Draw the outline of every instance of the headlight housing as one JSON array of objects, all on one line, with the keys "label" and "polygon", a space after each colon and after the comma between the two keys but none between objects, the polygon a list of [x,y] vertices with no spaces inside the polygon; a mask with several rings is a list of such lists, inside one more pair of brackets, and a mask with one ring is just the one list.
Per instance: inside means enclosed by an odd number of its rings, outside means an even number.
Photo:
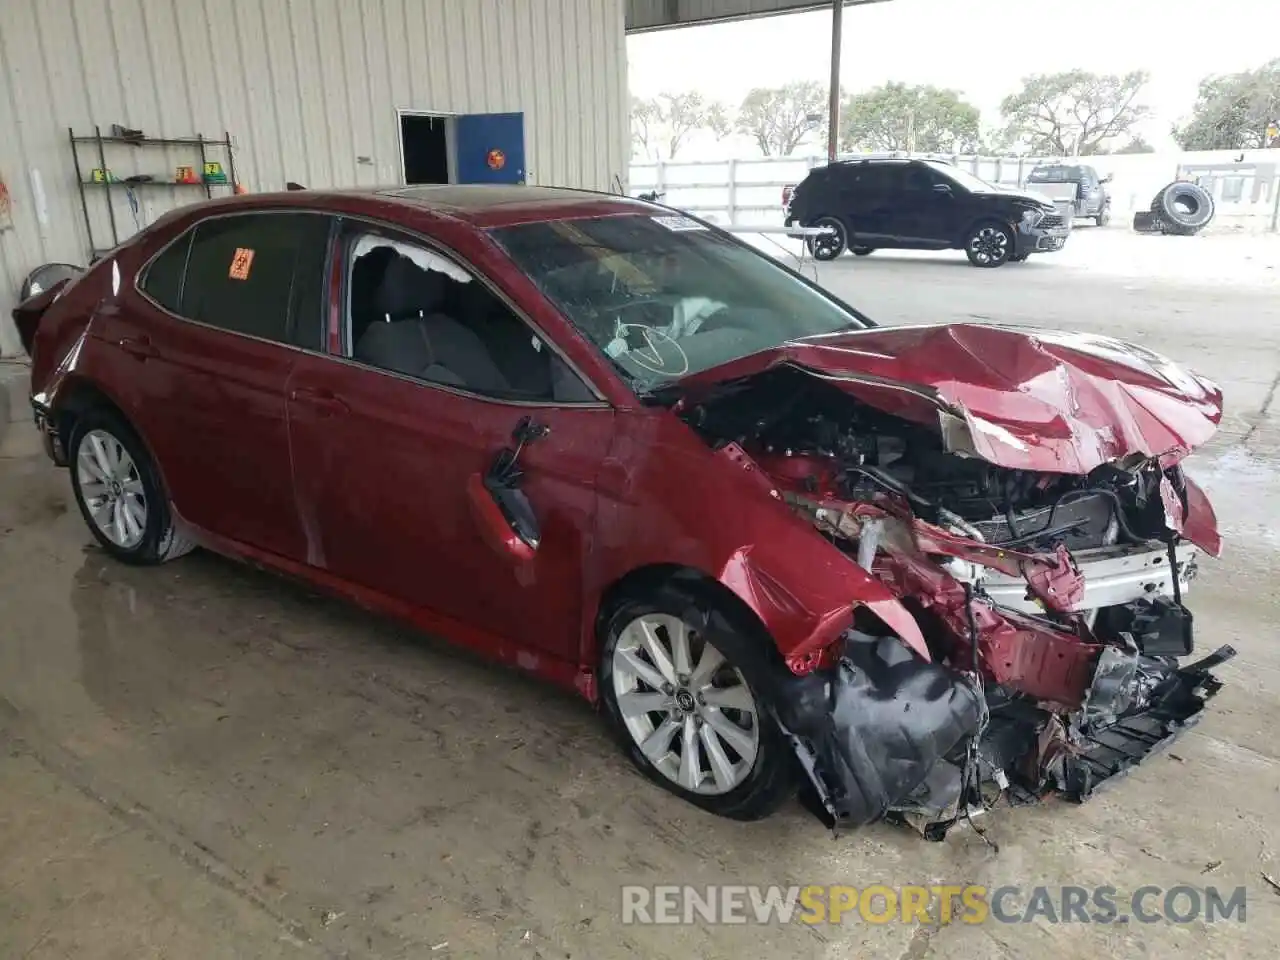
[{"label": "headlight housing", "polygon": [[1043,218],[1044,214],[1038,210],[1026,210],[1022,212],[1021,222],[1024,227],[1034,227]]}]

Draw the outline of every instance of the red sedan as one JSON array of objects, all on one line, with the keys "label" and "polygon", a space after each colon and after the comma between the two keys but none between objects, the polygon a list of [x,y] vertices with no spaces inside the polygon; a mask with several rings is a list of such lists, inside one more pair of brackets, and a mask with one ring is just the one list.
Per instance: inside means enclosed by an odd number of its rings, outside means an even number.
[{"label": "red sedan", "polygon": [[707,809],[743,820],[768,814],[801,784],[833,822],[906,819],[933,836],[1001,791],[1024,799],[1053,789],[1078,800],[1194,723],[1218,683],[1209,671],[1229,647],[1191,664],[1192,619],[1182,601],[1200,554],[1220,551],[1213,510],[1179,462],[1214,432],[1222,414],[1218,387],[1150,352],[1106,338],[976,324],[883,329],[815,285],[714,227],[666,208],[611,195],[528,187],[414,187],[365,192],[296,192],[221,200],[170,213],[76,278],[23,303],[14,315],[32,357],[32,406],[51,458],[67,467],[86,525],[105,551],[129,564],[170,561],[196,544],[292,574],[599,700],[633,762],[657,783]]}]

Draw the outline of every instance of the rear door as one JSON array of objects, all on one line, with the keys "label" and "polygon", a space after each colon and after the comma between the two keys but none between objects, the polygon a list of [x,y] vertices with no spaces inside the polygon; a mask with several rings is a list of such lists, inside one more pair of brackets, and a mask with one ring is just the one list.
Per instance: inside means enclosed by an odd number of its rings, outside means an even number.
[{"label": "rear door", "polygon": [[900,230],[898,220],[900,210],[898,205],[901,183],[901,164],[869,162],[847,164],[847,170],[843,175],[845,202],[851,235],[850,246],[864,244],[874,246],[885,244],[896,245]]},{"label": "rear door", "polygon": [[119,320],[121,361],[132,368],[137,406],[131,413],[156,455],[173,501],[181,517],[207,531],[273,554],[298,560],[304,552],[304,540],[294,502],[284,386],[301,351],[322,348],[322,279],[331,221],[324,215],[296,212],[259,212],[209,218],[191,228],[157,256],[142,272],[138,294]]},{"label": "rear door", "polygon": [[456,180],[461,183],[500,183],[513,184],[524,183],[526,179],[524,137],[524,114],[516,113],[477,114],[461,115],[455,121]]}]

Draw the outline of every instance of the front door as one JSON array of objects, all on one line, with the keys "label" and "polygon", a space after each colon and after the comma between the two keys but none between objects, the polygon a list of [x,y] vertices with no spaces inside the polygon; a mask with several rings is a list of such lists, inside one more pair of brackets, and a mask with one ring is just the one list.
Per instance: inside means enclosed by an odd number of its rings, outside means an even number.
[{"label": "front door", "polygon": [[913,164],[904,169],[899,210],[896,216],[896,228],[904,242],[912,246],[931,247],[945,247],[950,245],[960,227],[957,213],[962,205],[961,187],[951,182],[935,171],[921,165]]},{"label": "front door", "polygon": [[457,116],[455,125],[456,180],[460,183],[489,183],[520,184],[526,181],[523,113],[474,114]]},{"label": "front door", "polygon": [[[612,443],[613,411],[591,395],[546,342],[476,275],[441,251],[391,236],[366,234],[347,237],[344,271],[350,278],[340,356],[302,358],[292,374],[288,394],[297,495],[312,565],[422,612],[543,650],[560,659],[577,660],[583,573],[587,566],[596,512],[595,476]],[[540,527],[541,540],[531,560],[519,560],[487,540],[471,491],[525,417],[550,431],[521,452],[522,483]]]}]

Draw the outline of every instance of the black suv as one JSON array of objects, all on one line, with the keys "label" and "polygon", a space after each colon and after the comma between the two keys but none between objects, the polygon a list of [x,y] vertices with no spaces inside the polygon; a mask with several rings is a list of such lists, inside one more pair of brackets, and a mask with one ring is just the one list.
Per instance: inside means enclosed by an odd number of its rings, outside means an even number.
[{"label": "black suv", "polygon": [[1061,250],[1071,226],[1047,198],[993,185],[950,164],[935,160],[872,159],[837,162],[814,170],[789,194],[785,225],[830,227],[829,234],[807,240],[816,259],[832,260],[848,249],[863,256],[877,249],[963,249],[974,266],[991,267],[1024,260],[1032,253]]}]

